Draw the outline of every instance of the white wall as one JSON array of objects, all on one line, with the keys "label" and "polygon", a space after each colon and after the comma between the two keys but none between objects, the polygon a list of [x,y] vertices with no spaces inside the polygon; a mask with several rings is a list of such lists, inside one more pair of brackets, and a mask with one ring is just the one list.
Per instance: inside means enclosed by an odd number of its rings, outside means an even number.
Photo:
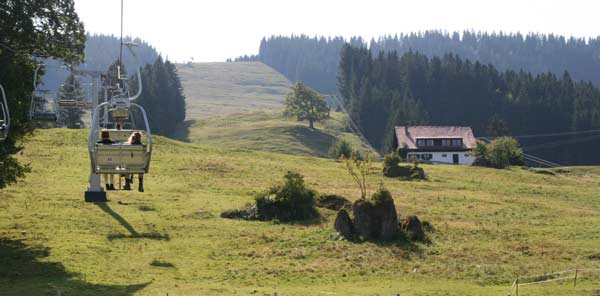
[{"label": "white wall", "polygon": [[442,163],[453,164],[453,154],[458,154],[459,158],[459,164],[464,165],[471,165],[475,161],[475,157],[469,155],[469,151],[465,151],[461,152],[408,152],[408,159],[410,159],[412,155],[418,155],[431,154],[432,158],[428,161],[435,163]]}]

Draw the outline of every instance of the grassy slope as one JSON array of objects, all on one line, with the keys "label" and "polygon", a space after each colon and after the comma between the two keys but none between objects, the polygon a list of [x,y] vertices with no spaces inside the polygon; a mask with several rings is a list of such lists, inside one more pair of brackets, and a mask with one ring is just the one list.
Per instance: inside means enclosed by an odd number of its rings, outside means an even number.
[{"label": "grassy slope", "polygon": [[[252,200],[253,194],[279,179],[286,170],[295,169],[306,175],[307,183],[322,193],[336,193],[355,198],[359,193],[340,163],[331,160],[260,152],[225,150],[158,138],[151,172],[146,178],[147,193],[111,192],[106,206],[83,203],[89,164],[84,146],[86,135],[83,131],[47,130],[37,132],[19,159],[32,164],[33,172],[22,182],[0,192],[0,295],[55,295],[58,288],[66,295],[247,295],[256,290],[258,296],[277,291],[282,295],[314,295],[320,292],[335,292],[339,295],[456,295],[504,295],[509,281],[516,275],[597,266],[585,256],[598,252],[600,221],[599,179],[590,177],[548,176],[521,169],[501,170],[456,166],[424,166],[430,180],[421,182],[383,180],[394,196],[401,215],[416,214],[434,224],[433,244],[427,245],[352,243],[330,239],[335,212],[323,210],[324,222],[314,225],[291,225],[219,219],[219,211],[240,206]],[[532,295],[581,295],[582,290],[590,291],[594,283],[583,281],[575,291],[570,284],[531,287],[520,291]],[[382,179],[374,168],[370,183],[374,187]]]},{"label": "grassy slope", "polygon": [[203,63],[187,65],[177,65],[187,99],[188,130],[177,137],[199,144],[238,149],[249,149],[298,155],[306,155],[326,157],[330,147],[339,135],[360,146],[359,140],[351,134],[345,133],[341,114],[334,114],[334,119],[322,124],[317,125],[317,130],[308,129],[307,124],[284,119],[279,109],[283,108],[284,97],[289,91],[290,83],[285,77],[269,67],[259,62],[237,62],[233,63]]},{"label": "grassy slope", "polygon": [[237,149],[248,149],[297,155],[328,157],[330,148],[335,142],[337,137],[343,137],[350,141],[356,147],[361,147],[360,142],[356,136],[344,130],[344,114],[332,112],[332,119],[320,124],[316,124],[316,130],[309,129],[306,123],[302,123],[292,120],[283,118],[281,110],[274,110],[212,117],[199,121],[190,129],[189,140],[194,143],[199,143],[207,145]]},{"label": "grassy slope", "polygon": [[258,62],[244,62],[226,63],[211,63],[178,64],[177,68],[187,100],[187,110],[186,119],[191,120],[201,119],[211,116],[260,110],[282,108],[285,95],[289,92],[290,82],[282,75],[265,64]]}]

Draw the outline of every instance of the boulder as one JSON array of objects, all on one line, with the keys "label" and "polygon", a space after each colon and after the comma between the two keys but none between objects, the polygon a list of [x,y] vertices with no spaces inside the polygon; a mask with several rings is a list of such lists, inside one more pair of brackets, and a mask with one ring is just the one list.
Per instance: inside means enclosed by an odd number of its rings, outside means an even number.
[{"label": "boulder", "polygon": [[409,166],[389,166],[391,167],[386,167],[383,172],[384,176],[392,178],[402,177],[407,178],[411,176],[411,167]]},{"label": "boulder", "polygon": [[256,206],[247,206],[241,209],[236,209],[223,211],[220,215],[221,218],[233,219],[254,220],[262,220],[258,212],[258,210]]},{"label": "boulder", "polygon": [[395,206],[393,199],[392,199],[376,203],[373,208],[373,216],[372,220],[374,220],[374,231],[373,235],[379,240],[384,241],[388,241],[392,240],[398,236],[399,230],[399,225],[398,218]]},{"label": "boulder", "polygon": [[334,229],[347,240],[351,240],[353,237],[353,224],[351,219],[348,213],[345,209],[341,209],[338,213],[335,220],[334,225]]},{"label": "boulder", "polygon": [[408,234],[409,239],[413,240],[414,241],[425,241],[425,234],[423,228],[423,226],[421,222],[417,216],[408,216],[404,221],[402,225],[402,229]]},{"label": "boulder", "polygon": [[374,228],[375,224],[373,212],[373,205],[368,201],[361,199],[356,201],[353,205],[354,227],[355,233],[358,239],[363,240],[369,240],[373,238]]},{"label": "boulder", "polygon": [[343,196],[335,195],[326,195],[319,197],[317,201],[317,206],[319,207],[326,208],[330,210],[333,210],[338,211],[351,205],[350,201],[344,197]]},{"label": "boulder", "polygon": [[423,168],[417,167],[411,167],[410,170],[411,171],[410,176],[411,179],[416,179],[425,180],[426,178],[425,173]]}]

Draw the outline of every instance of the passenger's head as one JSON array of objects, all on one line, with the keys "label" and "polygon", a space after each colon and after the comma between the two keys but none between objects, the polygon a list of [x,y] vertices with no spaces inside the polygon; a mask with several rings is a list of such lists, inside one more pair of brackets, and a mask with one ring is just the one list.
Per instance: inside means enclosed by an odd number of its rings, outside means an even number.
[{"label": "passenger's head", "polygon": [[104,139],[109,139],[110,137],[110,135],[108,131],[102,131],[101,134],[101,138]]},{"label": "passenger's head", "polygon": [[116,125],[116,130],[121,130],[121,125],[122,124],[118,123]]},{"label": "passenger's head", "polygon": [[141,144],[141,133],[139,132],[133,132],[129,139],[129,143],[132,144]]}]

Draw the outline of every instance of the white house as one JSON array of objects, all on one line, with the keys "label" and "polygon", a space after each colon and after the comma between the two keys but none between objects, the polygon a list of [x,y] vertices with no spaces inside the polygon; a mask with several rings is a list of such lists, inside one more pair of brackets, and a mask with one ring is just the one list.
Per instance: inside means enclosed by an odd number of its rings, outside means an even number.
[{"label": "white house", "polygon": [[454,126],[399,126],[395,128],[395,144],[397,151],[406,153],[408,159],[417,159],[432,163],[459,164],[470,165],[475,161],[475,157],[471,156],[470,153],[476,146],[476,140],[470,127]]}]

